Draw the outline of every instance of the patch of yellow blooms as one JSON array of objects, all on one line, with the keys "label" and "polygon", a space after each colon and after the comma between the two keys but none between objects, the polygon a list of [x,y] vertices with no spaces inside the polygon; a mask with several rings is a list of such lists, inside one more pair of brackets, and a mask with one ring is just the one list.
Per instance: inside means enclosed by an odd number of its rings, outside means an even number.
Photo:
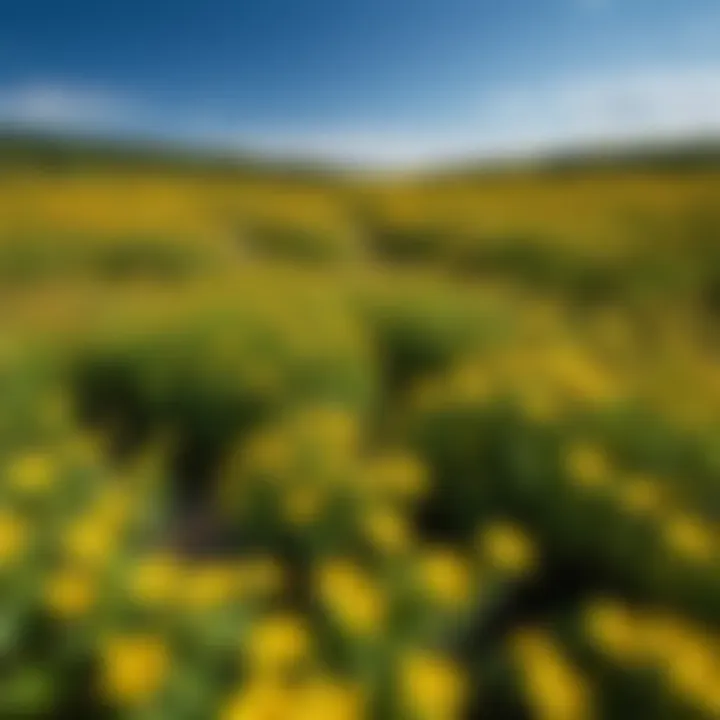
[{"label": "patch of yellow blooms", "polygon": [[310,658],[312,650],[312,638],[307,622],[298,616],[286,613],[268,616],[253,623],[246,645],[244,653],[248,661],[252,678],[275,678],[294,668]]},{"label": "patch of yellow blooms", "polygon": [[368,508],[362,516],[362,527],[365,535],[369,540],[372,546],[383,554],[396,555],[407,552],[413,544],[413,534],[411,526],[407,519],[398,511],[384,507]]},{"label": "patch of yellow blooms", "polygon": [[169,651],[163,638],[153,635],[121,635],[108,638],[103,642],[101,649],[101,671],[100,680],[102,693],[108,700],[120,707],[133,707],[145,704],[153,699],[165,683],[170,667]]},{"label": "patch of yellow blooms", "polygon": [[26,545],[28,536],[28,530],[27,523],[17,514],[9,510],[4,510],[0,509],[0,570],[16,561],[23,551]]},{"label": "patch of yellow blooms", "polygon": [[593,706],[591,690],[585,677],[569,660],[558,642],[547,632],[535,629],[520,630],[511,638],[511,646],[522,682],[524,692],[535,720],[588,720],[593,717]]},{"label": "patch of yellow blooms", "polygon": [[611,480],[612,474],[609,458],[602,448],[588,443],[579,443],[570,447],[565,458],[566,469],[571,481],[579,487],[593,489],[604,486]]},{"label": "patch of yellow blooms", "polygon": [[534,570],[539,560],[537,550],[535,545],[521,527],[515,524],[503,521],[497,521],[482,525],[477,534],[477,546],[483,561],[496,570],[516,577],[523,576]]},{"label": "patch of yellow blooms", "polygon": [[330,614],[348,633],[364,637],[375,636],[382,631],[387,611],[387,599],[382,587],[366,572],[353,562],[341,559],[327,561],[318,568],[316,579],[316,592]]},{"label": "patch of yellow blooms", "polygon": [[653,668],[659,671],[676,697],[680,698],[714,717],[720,710],[720,636],[710,628],[696,625],[674,614],[649,608],[631,608],[621,601],[614,599],[597,599],[585,608],[583,626],[587,637],[598,652],[614,662]]},{"label": "patch of yellow blooms", "polygon": [[422,553],[418,559],[418,569],[422,588],[433,602],[446,607],[459,608],[467,604],[471,598],[474,590],[473,585],[473,579],[470,562],[457,551],[448,547],[432,547]]},{"label": "patch of yellow blooms", "polygon": [[221,720],[317,720],[324,718],[335,720],[363,720],[367,719],[365,696],[361,689],[347,682],[319,674],[298,686],[290,687],[272,680],[262,679],[252,680],[230,698],[221,712]]},{"label": "patch of yellow blooms", "polygon": [[67,568],[63,568],[52,574],[46,581],[44,591],[45,604],[53,615],[63,620],[71,620],[81,618],[90,612],[96,601],[98,589],[98,579],[87,571],[73,566]]},{"label": "patch of yellow blooms", "polygon": [[54,482],[55,472],[53,460],[49,455],[39,452],[34,452],[19,457],[8,467],[8,478],[10,486],[20,493],[30,495],[40,494],[46,492]]},{"label": "patch of yellow blooms", "polygon": [[399,693],[402,704],[411,717],[421,720],[454,720],[463,717],[463,711],[468,701],[469,689],[468,681],[460,667],[446,657],[426,651],[415,650],[411,652],[407,652],[400,662],[399,673]]}]

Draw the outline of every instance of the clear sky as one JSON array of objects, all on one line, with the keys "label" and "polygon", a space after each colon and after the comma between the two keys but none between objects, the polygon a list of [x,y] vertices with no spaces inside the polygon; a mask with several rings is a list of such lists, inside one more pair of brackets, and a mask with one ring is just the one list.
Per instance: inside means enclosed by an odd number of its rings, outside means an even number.
[{"label": "clear sky", "polygon": [[720,0],[172,0],[0,0],[0,120],[29,125],[128,133],[354,160],[388,163],[526,151],[553,145],[609,138],[648,137],[720,131]]}]

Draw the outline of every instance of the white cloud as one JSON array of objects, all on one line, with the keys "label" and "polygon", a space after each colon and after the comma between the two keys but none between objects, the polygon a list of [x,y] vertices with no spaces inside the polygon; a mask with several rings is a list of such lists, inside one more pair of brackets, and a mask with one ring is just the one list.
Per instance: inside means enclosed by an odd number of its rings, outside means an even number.
[{"label": "white cloud", "polygon": [[216,133],[215,141],[279,155],[309,156],[367,164],[402,165],[472,157],[521,156],[569,146],[613,142],[667,140],[707,135],[720,135],[720,66],[714,67],[639,70],[618,75],[575,76],[528,86],[507,87],[485,95],[476,111],[450,127],[439,125],[432,130],[414,131],[412,127],[353,125],[325,127],[303,132],[270,128]]},{"label": "white cloud", "polygon": [[0,121],[9,119],[26,124],[77,127],[81,129],[144,129],[152,138],[170,134],[210,146],[301,158],[314,158],[369,165],[398,166],[480,157],[519,156],[575,145],[594,143],[668,139],[720,134],[720,64],[701,67],[678,67],[638,69],[617,74],[572,75],[534,84],[507,86],[480,94],[475,109],[450,122],[431,123],[427,118],[422,126],[376,122],[336,123],[298,129],[291,120],[279,125],[247,126],[240,122],[219,124],[190,112],[186,116],[130,103],[110,93],[66,88],[60,85],[40,84],[0,93]]},{"label": "white cloud", "polygon": [[507,89],[488,99],[490,106],[487,113],[488,123],[523,128],[539,142],[580,139],[617,139],[720,131],[720,66],[716,67],[639,71],[613,76],[578,77],[528,88]]},{"label": "white cloud", "polygon": [[131,114],[132,110],[128,101],[104,90],[73,87],[61,84],[49,83],[33,83],[0,90],[0,120],[28,127],[40,127],[87,128],[96,129],[101,126],[112,125],[125,119]]}]

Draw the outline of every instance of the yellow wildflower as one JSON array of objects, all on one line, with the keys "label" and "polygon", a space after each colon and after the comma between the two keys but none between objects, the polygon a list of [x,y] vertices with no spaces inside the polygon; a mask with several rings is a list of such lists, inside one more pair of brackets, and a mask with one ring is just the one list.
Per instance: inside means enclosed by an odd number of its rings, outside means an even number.
[{"label": "yellow wildflower", "polygon": [[568,346],[556,348],[555,354],[555,372],[559,381],[573,397],[592,402],[600,402],[613,399],[617,394],[617,389],[611,375],[595,361],[581,352],[578,348]]},{"label": "yellow wildflower", "polygon": [[662,509],[664,501],[664,494],[662,486],[658,481],[648,477],[636,476],[626,480],[620,487],[618,491],[618,498],[622,509],[633,515],[643,516],[657,513]]},{"label": "yellow wildflower", "polygon": [[720,678],[720,658],[715,656],[710,645],[706,642],[704,637],[695,637],[687,636],[668,658],[666,669],[667,678],[672,688],[681,696],[700,704],[710,704],[714,701],[715,689]]},{"label": "yellow wildflower", "polygon": [[586,608],[584,618],[585,629],[590,640],[601,651],[616,661],[626,662],[634,662],[639,659],[644,648],[643,636],[639,631],[638,626],[627,607],[617,601],[602,599],[595,601]]},{"label": "yellow wildflower", "polygon": [[704,562],[715,560],[718,556],[718,544],[711,528],[699,518],[695,518],[689,515],[676,515],[668,520],[665,525],[665,538],[672,551],[689,560]]},{"label": "yellow wildflower", "polygon": [[292,717],[293,711],[296,707],[296,698],[294,693],[279,685],[265,680],[258,680],[248,684],[232,697],[225,708],[221,712],[221,720],[286,720]]},{"label": "yellow wildflower", "polygon": [[590,692],[585,677],[571,665],[558,645],[552,638],[542,631],[525,630],[517,633],[511,643],[524,683],[526,696],[534,711],[534,716],[539,720],[578,720],[592,717],[592,704]]},{"label": "yellow wildflower", "polygon": [[386,600],[381,590],[364,571],[352,563],[344,560],[331,560],[321,566],[318,573],[317,586],[319,596],[338,621],[350,632],[361,634],[373,634],[380,630],[386,611]]},{"label": "yellow wildflower", "polygon": [[312,681],[300,691],[300,695],[297,700],[295,713],[291,717],[295,720],[318,720],[326,718],[334,720],[361,720],[366,717],[365,711],[365,698],[359,687],[327,678],[322,677]]},{"label": "yellow wildflower", "polygon": [[48,490],[54,479],[54,464],[48,453],[34,452],[16,458],[9,468],[9,483],[15,489],[26,494],[37,494]]},{"label": "yellow wildflower", "polygon": [[570,448],[566,457],[566,467],[571,481],[582,487],[593,488],[604,485],[610,478],[611,472],[607,456],[601,448],[587,444],[579,444]]},{"label": "yellow wildflower", "polygon": [[309,657],[311,649],[311,637],[306,621],[299,616],[288,614],[280,614],[263,618],[253,624],[247,644],[246,653],[253,671],[260,675],[268,675],[295,667],[301,662]]},{"label": "yellow wildflower", "polygon": [[403,658],[400,664],[400,693],[403,704],[413,717],[423,720],[433,720],[461,718],[468,696],[468,687],[467,680],[458,666],[445,657],[427,652],[415,651]]},{"label": "yellow wildflower", "polygon": [[50,577],[45,586],[45,602],[50,611],[57,616],[64,619],[76,618],[84,615],[93,607],[96,597],[96,580],[86,572],[75,568],[68,568],[60,571]]},{"label": "yellow wildflower", "polygon": [[26,544],[28,528],[24,520],[23,520],[15,514],[5,510],[0,510],[0,568],[4,567],[20,555]]},{"label": "yellow wildflower", "polygon": [[523,575],[534,569],[538,561],[538,556],[536,548],[530,539],[520,527],[512,523],[501,521],[497,521],[480,528],[478,535],[478,545],[483,558],[495,569],[518,576]]},{"label": "yellow wildflower", "polygon": [[409,548],[412,542],[412,534],[410,525],[402,515],[394,511],[383,508],[373,508],[363,515],[362,524],[365,535],[376,549],[382,552],[393,554],[404,552]]},{"label": "yellow wildflower", "polygon": [[470,599],[472,579],[468,562],[454,550],[449,548],[433,548],[424,554],[419,560],[419,568],[421,580],[424,588],[433,600],[441,604],[454,607],[464,604]]},{"label": "yellow wildflower", "polygon": [[122,706],[140,705],[149,701],[160,690],[167,676],[170,661],[167,647],[163,639],[155,636],[117,636],[108,640],[101,649],[101,687],[108,700]]},{"label": "yellow wildflower", "polygon": [[371,492],[404,500],[415,500],[423,496],[428,489],[428,481],[427,472],[421,461],[411,454],[400,452],[395,452],[381,456],[370,462],[363,480]]},{"label": "yellow wildflower", "polygon": [[70,527],[64,541],[66,551],[72,560],[87,564],[96,565],[107,560],[115,539],[114,529],[100,517],[90,515],[81,518]]},{"label": "yellow wildflower", "polygon": [[151,606],[171,602],[181,593],[185,591],[185,587],[180,576],[180,569],[177,559],[170,555],[156,555],[140,559],[131,574],[129,581],[129,590],[134,600],[144,605]]},{"label": "yellow wildflower", "polygon": [[205,609],[231,601],[239,589],[238,574],[236,568],[228,564],[220,563],[209,563],[185,569],[182,579],[182,597],[186,606],[198,609]]},{"label": "yellow wildflower", "polygon": [[357,450],[360,439],[360,427],[357,417],[352,413],[344,408],[331,406],[319,406],[300,413],[296,420],[301,439],[309,439],[314,446],[318,443],[329,452],[334,459],[353,455]]},{"label": "yellow wildflower", "polygon": [[95,519],[98,525],[104,525],[108,535],[120,533],[127,524],[132,515],[133,505],[136,500],[131,489],[127,485],[122,483],[116,478],[105,487],[95,501],[90,509],[90,513]]}]

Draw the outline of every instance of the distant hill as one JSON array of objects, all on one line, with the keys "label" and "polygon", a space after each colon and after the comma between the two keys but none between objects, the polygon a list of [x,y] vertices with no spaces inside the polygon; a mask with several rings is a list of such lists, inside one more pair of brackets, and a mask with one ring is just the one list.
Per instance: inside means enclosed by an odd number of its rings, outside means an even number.
[{"label": "distant hill", "polygon": [[437,175],[450,178],[484,176],[495,173],[531,172],[546,174],[603,171],[638,170],[675,172],[679,171],[720,170],[720,134],[717,138],[695,139],[661,143],[657,142],[631,143],[577,148],[566,150],[560,150],[530,157],[488,161],[468,161],[438,168]]},{"label": "distant hill", "polygon": [[[330,164],[312,160],[304,161],[276,160],[260,154],[232,152],[134,138],[128,139],[40,133],[0,127],[0,171],[21,167],[36,167],[49,172],[69,172],[88,169],[143,170],[221,174],[250,177],[266,176],[310,180],[336,180],[353,174],[352,168],[343,169],[340,164]],[[668,143],[631,144],[560,151],[532,157],[501,160],[472,160],[450,164],[439,163],[417,174],[432,179],[457,179],[511,172],[561,173],[629,169],[673,171],[709,169],[720,169],[720,136],[716,138]]]},{"label": "distant hill", "polygon": [[260,175],[322,179],[339,174],[337,169],[331,169],[318,162],[277,160],[257,155],[186,146],[176,143],[164,143],[153,140],[80,136],[69,134],[38,133],[0,127],[0,171],[22,167],[34,167],[50,172],[67,172],[92,169],[141,170],[219,174],[256,177]]}]

